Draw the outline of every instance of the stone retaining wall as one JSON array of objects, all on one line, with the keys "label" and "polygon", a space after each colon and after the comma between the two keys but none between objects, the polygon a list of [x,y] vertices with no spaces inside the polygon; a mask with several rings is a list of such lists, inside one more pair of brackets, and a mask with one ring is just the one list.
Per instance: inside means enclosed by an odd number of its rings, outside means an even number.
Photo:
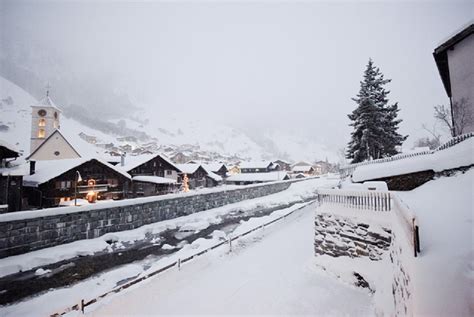
[{"label": "stone retaining wall", "polygon": [[380,260],[383,253],[388,250],[391,242],[391,230],[379,227],[371,227],[367,224],[363,223],[358,223],[348,218],[329,214],[322,213],[315,216],[315,241],[314,245],[316,255],[326,254],[335,257],[344,256],[355,257],[366,256],[373,260]]},{"label": "stone retaining wall", "polygon": [[[31,212],[23,219],[4,221],[0,220],[0,258],[27,252],[83,239],[90,239],[98,237],[107,233],[134,229],[147,224],[175,218],[193,213],[275,193],[285,190],[290,186],[292,182],[279,182],[254,186],[249,186],[235,189],[185,195],[172,195],[169,199],[163,196],[150,199],[150,197],[144,202],[140,202],[140,199],[115,202],[115,206],[101,207],[99,203],[92,209],[76,209],[82,207],[68,207],[71,212],[56,212],[58,208],[49,212],[52,209],[38,211],[38,215],[51,213],[54,215],[31,217]],[[17,218],[21,218],[21,214],[19,213]]]}]

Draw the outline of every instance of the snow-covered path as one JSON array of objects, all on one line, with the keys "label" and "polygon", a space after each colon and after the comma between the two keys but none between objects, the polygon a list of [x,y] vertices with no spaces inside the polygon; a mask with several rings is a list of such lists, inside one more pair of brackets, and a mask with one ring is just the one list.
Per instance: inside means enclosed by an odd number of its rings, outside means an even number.
[{"label": "snow-covered path", "polygon": [[313,212],[315,207],[310,205],[296,212],[283,221],[236,242],[231,253],[224,252],[222,248],[207,254],[183,266],[181,271],[174,270],[160,275],[125,292],[100,302],[89,315],[95,316],[151,315],[168,314],[283,314],[294,315],[298,314],[321,315],[373,315],[372,299],[367,291],[344,284],[313,267]]}]

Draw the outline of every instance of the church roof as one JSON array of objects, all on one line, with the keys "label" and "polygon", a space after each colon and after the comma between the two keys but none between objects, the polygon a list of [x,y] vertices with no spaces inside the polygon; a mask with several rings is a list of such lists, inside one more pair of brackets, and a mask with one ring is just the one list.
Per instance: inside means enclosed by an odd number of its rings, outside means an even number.
[{"label": "church roof", "polygon": [[37,104],[32,106],[33,107],[51,107],[56,109],[57,111],[62,112],[62,110],[58,107],[56,105],[53,101],[49,95],[47,95],[47,96],[40,100]]}]

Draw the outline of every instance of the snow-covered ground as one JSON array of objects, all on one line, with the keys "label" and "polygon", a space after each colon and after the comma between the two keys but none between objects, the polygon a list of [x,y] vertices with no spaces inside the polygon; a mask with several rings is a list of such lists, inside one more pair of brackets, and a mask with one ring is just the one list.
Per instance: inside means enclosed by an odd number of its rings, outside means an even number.
[{"label": "snow-covered ground", "polygon": [[[146,234],[153,234],[174,228],[183,228],[187,230],[201,230],[213,223],[219,222],[221,217],[233,210],[238,209],[244,211],[257,208],[274,207],[282,204],[300,201],[313,196],[317,188],[334,186],[338,180],[321,178],[308,180],[292,184],[289,189],[282,192],[209,210],[178,218],[149,225],[133,230],[108,234],[96,239],[78,241],[68,244],[10,257],[0,260],[0,269],[1,275],[11,274],[20,270],[25,270],[56,262],[63,259],[68,259],[78,255],[85,255],[100,251],[105,251],[111,246],[105,240],[115,240],[117,245],[127,242],[143,239]],[[28,299],[10,306],[0,307],[0,316],[33,316],[50,314],[76,304],[81,298],[90,299],[112,289],[121,281],[151,272],[188,255],[196,253],[220,241],[227,236],[222,231],[215,231],[211,238],[207,239],[200,238],[171,255],[163,258],[150,257],[142,261],[122,266],[76,284],[71,287],[53,290],[39,296]],[[278,210],[267,216],[256,218],[252,218],[236,227],[230,235],[234,235],[269,222],[302,206],[300,203],[288,208]],[[311,239],[312,229],[305,233]],[[166,245],[162,247],[166,249],[177,247]],[[44,305],[47,301],[48,305]]]},{"label": "snow-covered ground", "polygon": [[474,169],[467,172],[453,177],[446,177],[431,181],[420,187],[409,192],[399,192],[398,194],[417,216],[420,230],[421,253],[414,263],[413,281],[415,298],[415,314],[430,316],[474,316],[474,241],[473,237],[474,195]]},{"label": "snow-covered ground", "polygon": [[400,175],[422,171],[431,170],[436,172],[445,170],[474,164],[474,138],[470,138],[452,147],[443,150],[437,151],[432,154],[422,155],[414,157],[387,162],[370,164],[357,167],[353,173],[352,180],[355,182],[359,182],[387,177],[395,175]]},{"label": "snow-covered ground", "polygon": [[135,288],[101,302],[94,309],[91,316],[144,315],[192,314],[239,314],[332,315],[355,315],[368,316],[374,314],[371,297],[368,291],[341,283],[314,267],[313,234],[314,206],[307,206],[281,222],[254,234],[247,238],[238,240],[231,253],[221,249],[201,257],[182,267],[181,271],[175,270],[162,274]]}]

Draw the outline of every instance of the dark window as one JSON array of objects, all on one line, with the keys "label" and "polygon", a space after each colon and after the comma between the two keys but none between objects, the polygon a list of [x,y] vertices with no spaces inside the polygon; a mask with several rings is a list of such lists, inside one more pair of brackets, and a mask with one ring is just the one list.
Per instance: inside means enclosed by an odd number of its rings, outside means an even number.
[{"label": "dark window", "polygon": [[47,112],[45,111],[47,110],[41,109],[38,111],[38,115],[42,117],[46,116]]},{"label": "dark window", "polygon": [[55,156],[59,156],[60,154],[60,152],[59,151],[55,151],[54,154]]}]

